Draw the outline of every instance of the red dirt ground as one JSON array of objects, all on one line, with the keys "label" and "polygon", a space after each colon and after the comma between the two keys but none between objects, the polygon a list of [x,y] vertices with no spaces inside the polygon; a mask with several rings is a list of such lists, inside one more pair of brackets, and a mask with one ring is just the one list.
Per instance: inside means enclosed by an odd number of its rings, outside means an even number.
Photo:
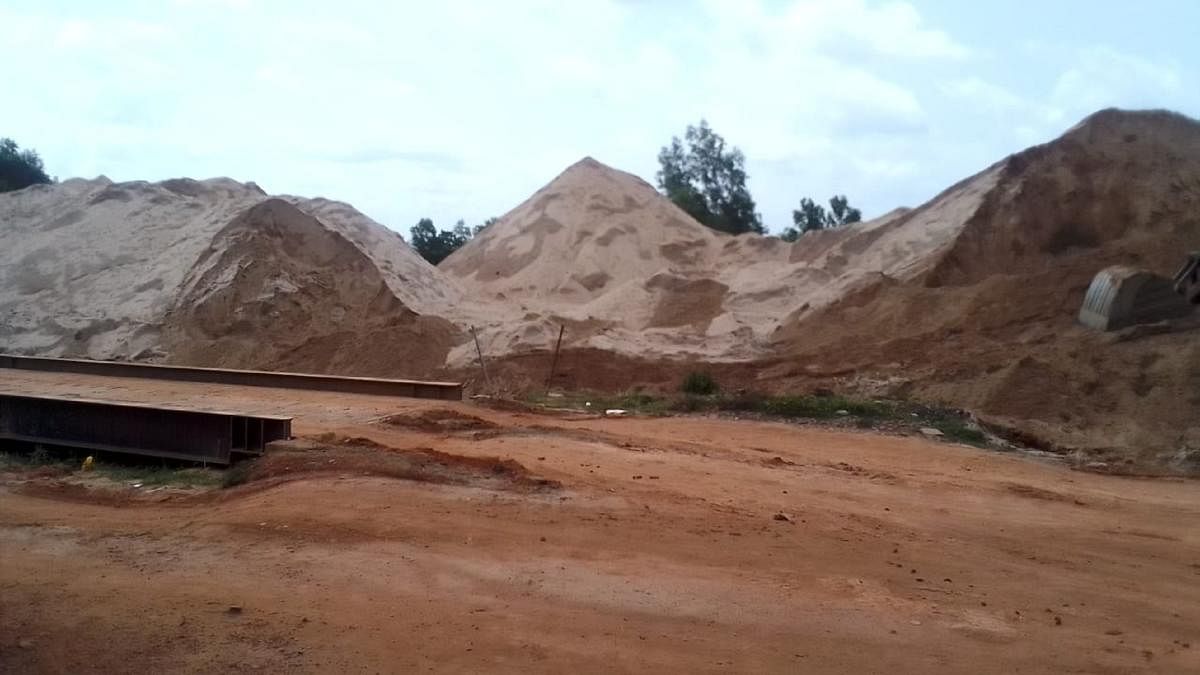
[{"label": "red dirt ground", "polygon": [[[698,418],[599,419],[540,416],[444,402],[4,371],[0,388],[295,415],[295,433],[310,438],[366,439],[382,453],[430,447],[445,464],[456,457],[513,459],[531,477],[561,484],[530,491],[490,478],[450,484],[365,475],[354,467],[198,497],[113,503],[36,489],[10,475],[0,485],[0,672],[180,672],[235,670],[278,672],[620,672],[1198,672],[1200,666],[1200,492],[1195,481],[1130,479],[1073,472],[1054,464],[920,439],[765,423]],[[496,426],[484,431],[395,427],[377,421],[395,413],[423,420],[469,415]]]}]

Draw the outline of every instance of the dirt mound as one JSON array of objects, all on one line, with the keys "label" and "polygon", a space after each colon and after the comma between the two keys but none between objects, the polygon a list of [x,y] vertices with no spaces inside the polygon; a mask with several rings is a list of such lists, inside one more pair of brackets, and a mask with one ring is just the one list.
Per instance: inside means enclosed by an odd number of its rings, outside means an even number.
[{"label": "dirt mound", "polygon": [[447,409],[433,409],[412,413],[405,413],[392,415],[382,418],[380,422],[386,425],[416,430],[428,433],[448,433],[464,431],[490,430],[497,428],[496,424],[475,416]]},{"label": "dirt mound", "polygon": [[[1091,277],[1104,266],[1123,264],[1169,274],[1180,261],[1180,252],[1200,246],[1200,123],[1171,113],[1104,111],[1094,115],[1053,142],[1019,153],[952,189],[980,194],[950,242],[911,275],[880,280],[814,313],[797,315],[777,333],[778,348],[789,357],[765,372],[781,384],[821,376],[799,364],[818,363],[823,371],[855,371],[844,387],[889,380],[899,392],[971,408],[1041,438],[1053,446],[1137,455],[1141,461],[1164,461],[1200,447],[1200,334],[1186,327],[1126,341],[1079,327],[1074,319]],[[897,223],[928,216],[947,195],[899,217]]]},{"label": "dirt mound", "polygon": [[[457,280],[468,294],[487,302],[471,312],[486,351],[496,355],[548,350],[557,339],[559,325],[566,325],[565,346],[574,349],[595,349],[641,359],[744,361],[769,356],[771,335],[784,319],[808,314],[881,278],[908,279],[927,270],[932,255],[949,246],[989,186],[977,181],[956,186],[918,214],[899,209],[873,221],[807,236],[792,245],[774,237],[725,235],[700,225],[641,179],[586,158],[572,166],[441,264],[440,269]],[[474,362],[473,346],[464,344],[450,354],[450,367],[462,367]]]},{"label": "dirt mound", "polygon": [[558,482],[535,477],[524,465],[510,458],[467,456],[448,453],[429,448],[397,448],[384,445],[367,438],[323,434],[315,437],[272,444],[271,452],[232,470],[240,472],[239,481],[252,489],[256,489],[315,475],[339,474],[380,476],[405,480],[512,490],[541,490],[559,488]]},{"label": "dirt mound", "polygon": [[353,374],[423,375],[420,365],[436,367],[443,361],[456,329],[444,320],[420,317],[396,297],[377,265],[347,238],[285,200],[271,198],[246,210],[218,233],[182,283],[182,292],[164,320],[164,343],[172,361],[230,367],[285,368]]},{"label": "dirt mound", "polygon": [[345,204],[322,199],[268,198],[258,186],[225,179],[114,183],[103,178],[90,181],[77,179],[0,195],[0,247],[6,251],[0,270],[0,351],[60,356],[165,360],[188,364],[379,375],[421,375],[440,366],[458,330],[431,312],[457,302],[458,290],[392,232]]}]

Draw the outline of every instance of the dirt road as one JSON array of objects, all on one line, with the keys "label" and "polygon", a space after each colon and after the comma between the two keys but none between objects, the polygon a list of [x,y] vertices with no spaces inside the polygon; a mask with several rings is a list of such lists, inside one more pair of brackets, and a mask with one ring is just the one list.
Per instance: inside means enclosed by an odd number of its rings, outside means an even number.
[{"label": "dirt road", "polygon": [[[1143,480],[1076,473],[1049,463],[919,439],[767,423],[697,418],[610,419],[554,417],[441,402],[4,371],[0,388],[132,400],[157,400],[296,415],[295,433],[370,439],[383,453],[423,447],[458,456],[512,458],[532,475],[561,485],[533,490],[491,481],[449,485],[328,471],[164,501],[148,496],[120,502],[7,477],[0,485],[0,672],[173,672],[231,670],[278,672],[616,672],[1198,672],[1200,665],[1200,485],[1193,481]],[[419,423],[446,409],[478,419],[450,431]],[[381,424],[379,417],[406,414],[413,424]]]}]

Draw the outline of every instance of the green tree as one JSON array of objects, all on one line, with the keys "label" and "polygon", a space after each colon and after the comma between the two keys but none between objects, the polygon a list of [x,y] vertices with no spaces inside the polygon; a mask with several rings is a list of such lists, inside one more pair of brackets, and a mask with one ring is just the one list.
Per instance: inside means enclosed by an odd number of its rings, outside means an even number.
[{"label": "green tree", "polygon": [[36,184],[47,184],[54,181],[45,173],[41,158],[33,149],[21,150],[16,142],[9,138],[0,138],[0,192],[18,190]]},{"label": "green tree", "polygon": [[835,195],[829,199],[830,207],[829,211],[809,198],[801,198],[800,203],[800,208],[793,211],[794,227],[789,227],[780,235],[786,241],[795,241],[803,234],[813,231],[834,228],[861,221],[861,211],[850,206],[847,198],[843,195]]},{"label": "green tree", "polygon": [[484,223],[475,225],[472,229],[472,237],[479,234],[499,220],[499,217],[491,217],[486,219]]},{"label": "green tree", "polygon": [[413,248],[431,264],[436,265],[466,243],[485,227],[496,220],[491,219],[483,225],[472,227],[466,225],[464,220],[460,219],[451,230],[438,230],[431,219],[423,218],[410,229],[410,242]]},{"label": "green tree", "polygon": [[719,231],[735,234],[751,232],[763,234],[765,230],[755,204],[746,186],[747,175],[744,168],[744,155],[736,147],[727,149],[725,140],[702,120],[698,126],[688,126],[683,141],[674,136],[669,145],[661,148],[659,155],[660,170],[657,174],[658,185],[665,195],[678,206],[702,224]]}]

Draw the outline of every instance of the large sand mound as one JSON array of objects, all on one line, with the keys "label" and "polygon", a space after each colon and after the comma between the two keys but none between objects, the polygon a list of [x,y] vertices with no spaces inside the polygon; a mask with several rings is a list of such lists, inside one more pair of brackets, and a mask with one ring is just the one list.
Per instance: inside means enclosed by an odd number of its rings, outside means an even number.
[{"label": "large sand mound", "polygon": [[255,185],[224,179],[115,183],[103,178],[77,179],[0,195],[0,248],[5,252],[0,274],[0,351],[98,358],[152,358],[207,365],[417,374],[440,367],[454,331],[449,324],[423,315],[457,301],[456,289],[393,233],[344,204],[321,199],[270,198]]},{"label": "large sand mound", "polygon": [[[1200,123],[1172,113],[1102,111],[1052,142],[1017,154],[962,184],[983,186],[984,197],[959,226],[959,234],[917,274],[879,281],[818,312],[797,314],[777,335],[780,351],[790,356],[765,374],[789,379],[855,371],[858,383],[969,407],[1065,447],[1104,448],[1163,458],[1200,449],[1200,333],[1192,322],[1115,335],[1095,333],[1076,324],[1075,317],[1091,276],[1108,265],[1125,264],[1169,275],[1182,261],[1183,252],[1200,247]],[[903,217],[920,218],[937,200]]]},{"label": "large sand mound", "polygon": [[[764,357],[770,353],[770,336],[785,316],[817,309],[882,276],[909,279],[927,268],[935,253],[949,246],[989,186],[978,181],[952,189],[916,216],[898,210],[874,221],[808,236],[796,245],[760,235],[729,236],[702,226],[639,178],[587,158],[572,166],[441,264],[440,269],[455,279],[469,296],[489,304],[468,311],[490,353],[510,353],[544,349],[553,343],[559,324],[566,326],[565,344],[573,348],[595,348],[641,358],[682,358],[733,361]],[[464,345],[451,359],[456,365],[470,361],[473,348]]]}]

